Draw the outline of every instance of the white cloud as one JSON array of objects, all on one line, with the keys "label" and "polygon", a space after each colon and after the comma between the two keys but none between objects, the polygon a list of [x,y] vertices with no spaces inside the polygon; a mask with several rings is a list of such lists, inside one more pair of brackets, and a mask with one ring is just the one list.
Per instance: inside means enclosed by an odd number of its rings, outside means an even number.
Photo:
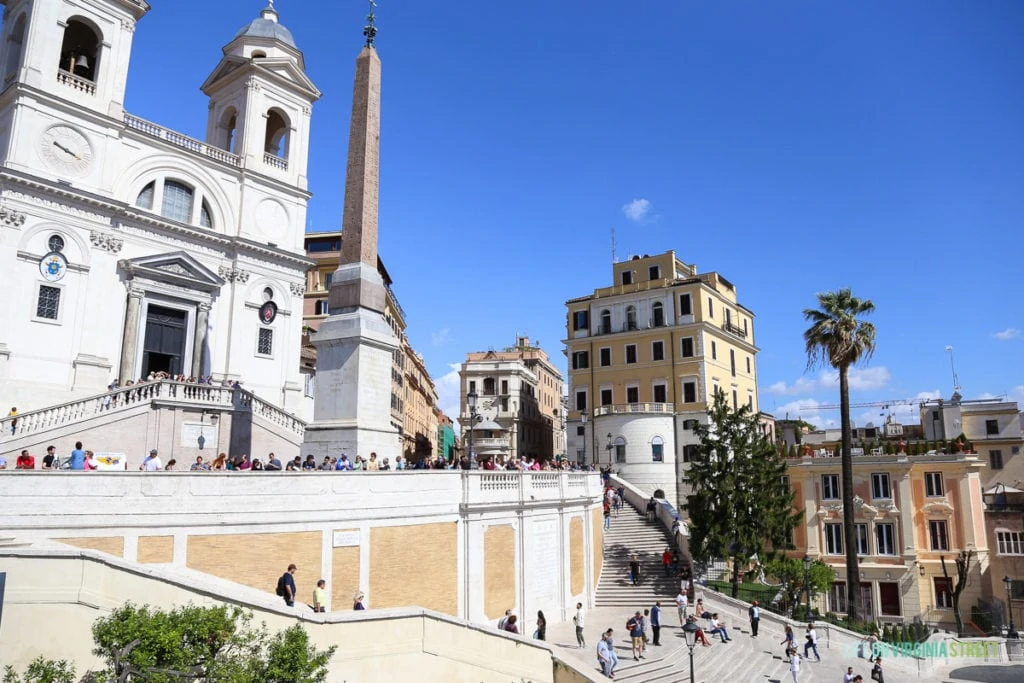
[{"label": "white cloud", "polygon": [[630,220],[634,222],[642,222],[648,217],[652,207],[649,200],[640,198],[642,199],[636,199],[622,206],[622,210],[625,216]]},{"label": "white cloud", "polygon": [[449,372],[435,379],[435,385],[438,392],[438,404],[445,415],[452,419],[455,431],[459,433],[459,425],[458,420],[460,408],[460,384],[459,371],[462,365],[458,363],[448,364]]},{"label": "white cloud", "polygon": [[998,340],[1002,341],[1006,341],[1018,338],[1022,335],[1019,329],[1013,327],[1009,327],[1004,330],[999,332],[993,333],[992,336]]},{"label": "white cloud", "polygon": [[448,343],[451,337],[451,329],[446,327],[439,330],[431,334],[432,344],[435,346],[442,346]]},{"label": "white cloud", "polygon": [[[838,383],[838,372],[833,370],[824,370],[816,377],[800,377],[790,385],[782,381],[776,382],[766,387],[769,393],[784,395],[791,395],[811,393],[820,390],[833,390]],[[863,391],[877,389],[886,386],[891,378],[891,372],[883,366],[868,368],[851,368],[848,376],[850,389],[856,391]]]}]

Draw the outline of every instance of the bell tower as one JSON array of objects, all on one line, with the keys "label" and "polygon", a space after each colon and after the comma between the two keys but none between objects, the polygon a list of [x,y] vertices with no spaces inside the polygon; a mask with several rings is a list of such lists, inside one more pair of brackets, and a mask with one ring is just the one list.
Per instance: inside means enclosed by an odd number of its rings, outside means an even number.
[{"label": "bell tower", "polygon": [[118,118],[122,116],[128,69],[135,24],[151,7],[143,0],[87,0],[73,4],[60,0],[0,0],[5,7],[3,29],[0,39],[0,75],[4,89],[17,83],[47,92],[81,107]]},{"label": "bell tower", "polygon": [[291,32],[279,22],[279,16],[272,0],[258,17],[242,28],[224,48],[221,60],[201,89],[210,98],[206,142],[239,156],[242,167],[278,178],[303,189],[308,188],[307,173],[311,106],[322,94],[306,75],[303,54],[297,47]]}]

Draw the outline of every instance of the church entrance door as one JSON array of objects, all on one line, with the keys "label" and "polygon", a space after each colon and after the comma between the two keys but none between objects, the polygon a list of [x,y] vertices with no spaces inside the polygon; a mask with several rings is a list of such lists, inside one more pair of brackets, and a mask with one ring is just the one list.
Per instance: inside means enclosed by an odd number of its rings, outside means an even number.
[{"label": "church entrance door", "polygon": [[147,312],[142,364],[142,377],[146,377],[152,372],[166,372],[171,375],[183,374],[185,348],[187,325],[187,311],[150,305]]}]

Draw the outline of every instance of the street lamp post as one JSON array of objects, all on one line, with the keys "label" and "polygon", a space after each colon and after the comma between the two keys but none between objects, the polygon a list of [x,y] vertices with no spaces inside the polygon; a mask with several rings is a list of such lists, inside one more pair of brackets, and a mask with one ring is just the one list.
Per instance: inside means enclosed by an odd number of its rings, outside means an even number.
[{"label": "street lamp post", "polygon": [[612,452],[613,448],[612,441],[612,434],[608,432],[607,437],[607,441],[606,450],[608,451],[609,459],[609,471],[612,467],[612,463],[613,457]]},{"label": "street lamp post", "polygon": [[689,652],[690,674],[690,683],[694,683],[695,678],[694,671],[694,664],[693,655],[696,642],[696,634],[699,629],[697,625],[691,621],[687,621],[683,628],[685,639]]},{"label": "street lamp post", "polygon": [[1012,605],[1012,589],[1013,579],[1006,575],[1003,580],[1007,594],[1007,610],[1009,618],[1009,624],[1008,637],[1015,639],[1019,638],[1019,635],[1016,630],[1013,616]]},{"label": "street lamp post", "polygon": [[476,420],[476,408],[478,396],[475,391],[470,391],[467,395],[467,403],[470,414],[470,436],[469,461],[471,466],[475,459],[473,447],[474,435],[474,431]]},{"label": "street lamp post", "polygon": [[809,556],[805,555],[803,559],[804,577],[804,585],[806,597],[806,615],[805,613],[806,620],[810,621],[810,613],[811,609],[810,600],[809,570],[812,562]]}]

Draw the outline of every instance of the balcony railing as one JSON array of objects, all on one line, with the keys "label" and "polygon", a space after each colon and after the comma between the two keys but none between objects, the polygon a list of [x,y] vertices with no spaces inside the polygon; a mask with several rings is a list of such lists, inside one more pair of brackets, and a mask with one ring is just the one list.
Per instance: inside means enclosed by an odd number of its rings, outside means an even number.
[{"label": "balcony railing", "polygon": [[235,167],[241,166],[241,157],[215,146],[208,144],[133,115],[125,114],[125,123],[127,127],[166,141],[171,144],[208,157]]},{"label": "balcony railing", "polygon": [[630,404],[607,405],[597,407],[594,411],[594,416],[621,414],[670,414],[674,412],[674,405],[671,403],[628,403]]},{"label": "balcony railing", "polygon": [[276,155],[269,152],[264,152],[264,163],[267,165],[277,169],[287,171],[288,167],[288,161]]},{"label": "balcony railing", "polygon": [[746,338],[748,332],[744,329],[736,326],[730,322],[727,321],[722,323],[722,329],[732,334],[741,338]]},{"label": "balcony railing", "polygon": [[57,76],[57,82],[90,95],[95,95],[96,91],[96,84],[89,80],[78,76],[72,73],[62,69],[58,69]]},{"label": "balcony railing", "polygon": [[508,450],[510,447],[510,440],[507,438],[474,438],[473,445],[475,451],[495,449]]}]

